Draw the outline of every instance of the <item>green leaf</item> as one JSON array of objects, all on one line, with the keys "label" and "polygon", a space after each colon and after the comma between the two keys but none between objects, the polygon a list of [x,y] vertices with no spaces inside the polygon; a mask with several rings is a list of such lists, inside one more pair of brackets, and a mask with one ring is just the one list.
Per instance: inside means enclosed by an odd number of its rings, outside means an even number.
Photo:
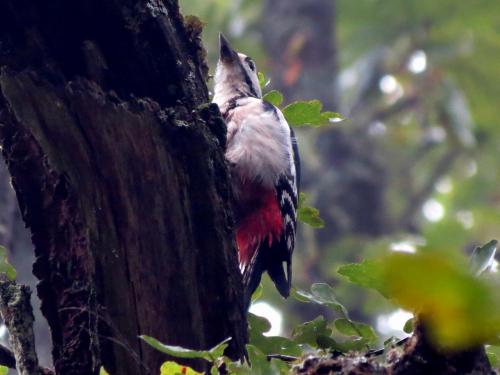
[{"label": "green leaf", "polygon": [[166,345],[160,342],[154,338],[146,335],[143,335],[139,337],[148,344],[158,350],[166,354],[179,358],[200,358],[204,359],[208,361],[212,361],[212,357],[208,351],[194,350],[188,349],[178,346],[174,346]]},{"label": "green leaf", "polygon": [[297,212],[297,216],[298,220],[314,228],[322,228],[326,225],[323,220],[319,214],[319,210],[313,207],[306,206],[298,208]]},{"label": "green leaf", "polygon": [[280,106],[284,99],[282,93],[276,90],[271,90],[263,96],[263,100],[264,100],[277,107]]},{"label": "green leaf", "polygon": [[215,359],[222,357],[225,351],[229,344],[229,342],[231,339],[231,337],[228,337],[220,343],[215,346],[209,350],[210,355],[211,353],[212,358],[216,358]]},{"label": "green leaf", "polygon": [[270,322],[265,318],[254,314],[252,313],[248,313],[248,317],[247,318],[249,325],[249,330],[250,338],[253,336],[261,335],[266,332],[270,330],[271,326]]},{"label": "green leaf", "polygon": [[263,89],[269,85],[271,81],[269,80],[271,79],[266,79],[265,75],[264,73],[259,71],[257,74],[258,76],[259,84],[261,88],[262,89]]},{"label": "green leaf", "polygon": [[7,375],[9,370],[8,367],[2,366],[0,366],[0,375]]},{"label": "green leaf", "polygon": [[264,333],[268,331],[271,327],[270,323],[264,318],[251,313],[249,313],[248,316],[250,343],[261,351],[266,354],[281,354],[295,356],[301,355],[302,351],[299,345],[288,338],[276,336],[272,337],[264,336]]},{"label": "green leaf", "polygon": [[370,341],[364,338],[356,338],[358,339],[348,340],[346,341],[341,343],[337,343],[337,347],[333,349],[335,349],[342,352],[357,351],[366,350],[368,345],[370,344]]},{"label": "green leaf", "polygon": [[337,271],[338,273],[348,279],[350,282],[363,287],[375,289],[383,295],[385,295],[384,289],[383,270],[383,266],[380,261],[364,260],[360,263],[350,264],[340,266]]},{"label": "green leaf", "polygon": [[300,193],[298,206],[297,215],[298,220],[314,228],[322,228],[326,225],[321,217],[320,218],[319,210],[313,207],[305,205],[307,199],[305,193]]},{"label": "green leaf", "polygon": [[495,256],[497,245],[497,240],[492,240],[483,246],[475,248],[471,256],[470,263],[470,268],[472,273],[478,276],[486,270],[491,264]]},{"label": "green leaf", "polygon": [[247,345],[246,347],[251,367],[246,364],[248,363],[234,362],[229,361],[225,363],[229,374],[234,375],[265,375],[284,374],[288,374],[290,370],[289,365],[282,361],[277,359],[268,360],[267,355],[253,345]]},{"label": "green leaf", "polygon": [[311,286],[311,293],[303,291],[297,290],[293,295],[297,295],[301,298],[295,298],[302,302],[312,302],[332,308],[346,317],[347,315],[347,311],[341,303],[337,301],[332,288],[328,284],[322,283],[316,283]]},{"label": "green leaf", "polygon": [[160,342],[154,338],[146,335],[143,335],[139,337],[148,344],[158,350],[166,354],[179,358],[200,358],[212,362],[219,357],[221,357],[225,349],[230,338],[228,338],[211,349],[209,350],[194,350],[183,348],[184,347],[166,345]]},{"label": "green leaf", "polygon": [[352,322],[347,319],[343,318],[342,318],[334,320],[334,324],[335,328],[342,334],[348,336],[359,336],[359,335],[356,329],[353,325]]},{"label": "green leaf", "polygon": [[0,273],[4,273],[7,277],[9,280],[14,281],[16,277],[17,273],[14,267],[8,262],[7,255],[7,251],[5,247],[1,246],[0,247]]},{"label": "green leaf", "polygon": [[259,285],[253,293],[251,298],[251,302],[255,302],[257,300],[261,297],[263,292],[263,287],[261,282]]},{"label": "green leaf", "polygon": [[345,353],[351,351],[357,351],[366,350],[369,343],[369,341],[363,338],[358,338],[351,340],[347,340],[343,342],[336,342],[333,338],[325,336],[319,336],[317,339],[318,345],[321,349],[325,349],[333,350]]},{"label": "green leaf", "polygon": [[251,364],[251,374],[258,375],[265,375],[278,374],[283,373],[283,370],[288,370],[287,365],[281,362],[283,361],[275,360],[268,361],[266,354],[261,351],[256,347],[252,345],[248,345],[246,346],[249,357],[249,360]]},{"label": "green leaf", "polygon": [[290,294],[292,298],[300,302],[307,303],[311,302],[311,301],[309,297],[306,297],[302,294],[308,294],[303,291],[299,290],[298,290],[294,287],[292,287],[290,291]]},{"label": "green leaf", "polygon": [[318,344],[318,340],[317,342],[319,336],[324,336],[328,337],[332,334],[332,330],[328,328],[327,323],[323,316],[320,316],[312,321],[301,324],[297,326],[293,329],[292,338],[297,343],[308,344],[315,348]]},{"label": "green leaf", "polygon": [[310,101],[297,101],[286,106],[283,110],[283,114],[288,123],[292,126],[321,126],[333,122],[333,119],[343,119],[338,113],[332,112],[321,112],[322,108],[322,103],[318,100],[312,100]]},{"label": "green leaf", "polygon": [[[246,362],[233,362],[229,360],[226,363],[226,367],[228,371],[229,374],[234,375],[253,375],[252,369],[249,366]],[[247,350],[248,352],[248,347]]]},{"label": "green leaf", "polygon": [[354,322],[345,318],[342,318],[335,320],[334,325],[337,330],[344,335],[349,336],[357,336],[365,339],[367,342],[372,343],[376,341],[378,337],[374,330],[370,325],[363,323],[358,322]]},{"label": "green leaf", "polygon": [[311,124],[318,122],[320,120],[320,116],[322,105],[319,100],[314,100],[310,101],[304,102],[301,101],[292,103],[287,106],[283,109],[283,113],[285,117],[289,124],[297,126]]},{"label": "green leaf", "polygon": [[323,335],[318,335],[317,339],[316,337],[317,346],[321,349],[325,350],[326,349],[342,351],[341,350],[340,346],[332,337]]},{"label": "green leaf", "polygon": [[192,368],[186,366],[180,365],[175,362],[171,361],[168,361],[163,363],[160,369],[160,375],[202,375],[202,373],[194,371]]},{"label": "green leaf", "polygon": [[409,319],[408,319],[404,325],[403,330],[406,333],[410,334],[413,332],[414,328],[414,319],[413,317]]},{"label": "green leaf", "polygon": [[490,365],[495,368],[499,367],[500,363],[498,356],[494,353],[490,351],[486,350],[486,352]]}]

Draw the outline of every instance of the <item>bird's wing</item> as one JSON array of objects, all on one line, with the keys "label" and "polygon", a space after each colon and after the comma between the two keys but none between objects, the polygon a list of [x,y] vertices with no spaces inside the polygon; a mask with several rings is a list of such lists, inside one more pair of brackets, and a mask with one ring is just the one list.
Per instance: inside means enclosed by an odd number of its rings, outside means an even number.
[{"label": "bird's wing", "polygon": [[[281,176],[276,187],[277,197],[283,221],[283,230],[280,239],[272,243],[269,249],[260,249],[267,254],[265,261],[265,268],[282,296],[288,297],[291,285],[292,272],[291,267],[291,263],[292,255],[295,245],[297,218],[297,208],[298,202],[297,193],[296,176],[291,174]],[[285,272],[284,263],[286,263],[286,275]]]},{"label": "bird's wing", "polygon": [[[281,228],[278,235],[273,237],[272,241],[268,241],[267,237],[259,242],[249,261],[243,269],[243,277],[248,301],[260,282],[262,273],[267,271],[282,296],[288,297],[291,285],[291,261],[296,235],[298,196],[298,186],[300,179],[300,163],[295,136],[279,109],[268,103],[259,100],[259,111],[263,111],[262,115],[254,117],[246,117],[245,124],[247,128],[256,125],[255,130],[252,134],[253,139],[249,140],[245,145],[251,145],[254,140],[259,147],[252,147],[252,162],[262,159],[257,170],[262,183],[274,191],[276,201],[272,206],[277,210],[281,220]],[[265,119],[268,125],[271,120],[275,126],[263,128],[261,121]],[[265,136],[265,139],[258,139],[258,135]]]},{"label": "bird's wing", "polygon": [[276,197],[281,214],[282,222],[282,230],[280,238],[275,240],[271,243],[262,240],[249,265],[244,271],[243,278],[250,298],[252,293],[257,287],[260,282],[262,273],[267,270],[269,275],[273,281],[281,295],[286,298],[290,291],[292,274],[291,265],[292,254],[294,249],[295,244],[297,221],[297,215],[300,174],[300,161],[294,134],[292,129],[291,131],[292,157],[293,161],[287,171],[280,175],[275,185]]}]

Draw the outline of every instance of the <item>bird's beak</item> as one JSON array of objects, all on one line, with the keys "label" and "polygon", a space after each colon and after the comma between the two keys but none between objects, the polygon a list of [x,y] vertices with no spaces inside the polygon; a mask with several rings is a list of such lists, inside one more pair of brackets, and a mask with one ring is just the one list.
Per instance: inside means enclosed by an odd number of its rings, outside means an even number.
[{"label": "bird's beak", "polygon": [[219,53],[219,57],[220,61],[227,63],[230,63],[236,61],[237,57],[237,53],[231,47],[229,43],[222,33],[219,33],[219,46],[220,48]]}]

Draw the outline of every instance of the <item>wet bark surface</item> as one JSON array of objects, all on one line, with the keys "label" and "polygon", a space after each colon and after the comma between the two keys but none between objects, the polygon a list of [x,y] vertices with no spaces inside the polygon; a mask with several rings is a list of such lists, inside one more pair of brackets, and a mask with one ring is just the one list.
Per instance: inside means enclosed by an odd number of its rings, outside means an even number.
[{"label": "wet bark surface", "polygon": [[194,348],[209,348],[229,336],[233,337],[231,355],[241,357],[246,339],[246,323],[240,294],[241,284],[232,234],[232,219],[229,207],[230,194],[227,171],[223,156],[225,126],[216,107],[203,105],[208,99],[203,53],[198,37],[198,24],[184,24],[175,1],[50,1],[7,0],[0,4],[0,140],[24,220],[30,229],[36,253],[34,271],[39,280],[38,293],[51,330],[55,371],[59,374],[96,374],[102,362],[111,374],[156,373],[165,356],[140,342],[138,334],[150,335],[166,343]]}]

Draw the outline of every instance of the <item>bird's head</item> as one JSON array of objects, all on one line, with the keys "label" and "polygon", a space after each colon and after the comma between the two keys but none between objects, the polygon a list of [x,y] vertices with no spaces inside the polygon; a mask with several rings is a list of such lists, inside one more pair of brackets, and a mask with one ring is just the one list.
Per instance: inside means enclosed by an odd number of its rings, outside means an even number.
[{"label": "bird's head", "polygon": [[214,102],[221,104],[237,96],[250,96],[260,98],[262,97],[262,92],[259,83],[256,67],[254,61],[249,57],[233,50],[225,37],[220,32],[219,37],[220,48],[219,51],[219,58],[214,79]]}]

